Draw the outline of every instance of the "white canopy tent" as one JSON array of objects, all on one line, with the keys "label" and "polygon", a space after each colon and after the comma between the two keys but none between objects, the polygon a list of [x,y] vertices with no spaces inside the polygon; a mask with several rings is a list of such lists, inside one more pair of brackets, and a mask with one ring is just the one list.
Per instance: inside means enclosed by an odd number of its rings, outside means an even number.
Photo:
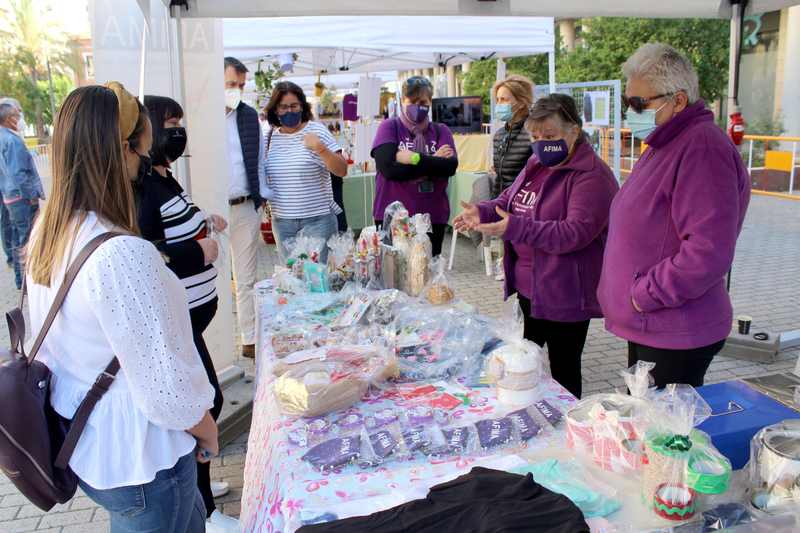
[{"label": "white canopy tent", "polygon": [[[453,17],[445,19],[438,17],[349,17],[310,17],[227,19],[223,21],[223,31],[225,55],[235,56],[254,71],[259,60],[278,61],[283,57],[294,54],[296,58],[289,78],[307,89],[314,85],[315,76],[323,76],[328,85],[352,87],[361,73],[373,74],[388,82],[397,79],[396,72],[410,70],[452,66],[490,57],[499,58],[544,53],[554,60],[554,19],[545,17]],[[554,80],[554,64],[551,72]]]},{"label": "white canopy tent", "polygon": [[[163,0],[165,4],[188,4],[188,9],[183,16],[207,18],[322,16],[336,16],[346,12],[350,17],[382,15],[387,16],[417,15],[424,16],[548,16],[557,17],[634,16],[653,18],[699,17],[704,18],[731,18],[733,14],[731,5],[740,0],[671,0],[667,2],[643,2],[639,0],[418,0],[406,0],[402,2],[369,0],[308,0],[289,2],[282,0],[191,0],[177,1]],[[746,13],[760,13],[779,9],[800,3],[796,0],[750,0],[747,4]]]},{"label": "white canopy tent", "polygon": [[[409,0],[402,2],[383,0],[307,0],[288,2],[280,0],[115,0],[91,0],[97,80],[126,79],[129,88],[136,87],[130,61],[122,61],[144,45],[141,22],[121,5],[139,4],[147,20],[168,10],[172,19],[153,26],[147,47],[153,50],[159,72],[168,72],[169,84],[155,94],[170,94],[184,105],[187,112],[185,119],[191,133],[190,144],[191,159],[185,160],[181,178],[190,186],[189,169],[197,176],[193,192],[196,199],[211,212],[226,213],[226,189],[222,177],[227,171],[227,155],[219,147],[224,145],[222,63],[223,43],[231,34],[218,19],[235,18],[345,16],[353,24],[368,16],[388,16],[400,35],[413,36],[415,42],[425,45],[426,57],[416,56],[421,50],[408,48],[401,50],[384,42],[385,48],[378,48],[379,58],[348,59],[346,53],[358,49],[371,53],[364,43],[371,42],[361,30],[352,35],[302,27],[278,44],[266,33],[253,51],[253,58],[265,50],[295,48],[309,44],[345,53],[330,55],[329,67],[361,68],[361,63],[374,71],[382,70],[375,59],[395,60],[390,69],[402,68],[399,59],[387,57],[394,52],[426,62],[410,68],[422,68],[445,59],[451,64],[493,52],[502,52],[512,55],[535,53],[533,35],[517,34],[513,42],[508,40],[488,46],[490,40],[503,39],[502,33],[479,26],[472,31],[477,48],[456,50],[440,47],[448,43],[438,39],[456,24],[442,24],[423,33],[415,21],[417,16],[498,17],[582,17],[609,16],[730,18],[732,22],[731,94],[735,95],[738,41],[741,17],[800,4],[800,0],[677,0],[645,3],[637,0]],[[229,346],[233,329],[230,317],[231,303],[228,291],[221,291],[221,310],[207,337],[213,341],[210,347],[218,369],[233,363]],[[314,57],[298,62],[298,74],[304,62],[313,67]],[[521,43],[525,49],[516,53],[512,45]],[[148,84],[159,82],[163,77],[150,77]],[[230,279],[228,272],[221,272],[220,280]],[[140,83],[140,93],[149,90]]]},{"label": "white canopy tent", "polygon": [[294,74],[304,74],[395,71],[454,65],[489,57],[505,57],[552,52],[554,47],[553,19],[546,17],[455,17],[444,19],[437,17],[355,17],[332,16],[328,17],[313,17],[226,19],[223,24],[225,52],[245,62],[251,62],[263,57],[277,57],[282,54],[298,53]]}]

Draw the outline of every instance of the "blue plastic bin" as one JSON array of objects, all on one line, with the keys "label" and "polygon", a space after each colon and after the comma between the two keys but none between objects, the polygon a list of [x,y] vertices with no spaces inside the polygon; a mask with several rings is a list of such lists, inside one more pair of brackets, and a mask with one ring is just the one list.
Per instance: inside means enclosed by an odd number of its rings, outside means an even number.
[{"label": "blue plastic bin", "polygon": [[739,469],[745,466],[749,459],[751,438],[762,428],[779,422],[783,420],[800,418],[800,413],[753,389],[743,382],[737,380],[698,387],[697,391],[711,407],[713,415],[697,428],[709,434],[715,447],[731,461],[733,469]]}]

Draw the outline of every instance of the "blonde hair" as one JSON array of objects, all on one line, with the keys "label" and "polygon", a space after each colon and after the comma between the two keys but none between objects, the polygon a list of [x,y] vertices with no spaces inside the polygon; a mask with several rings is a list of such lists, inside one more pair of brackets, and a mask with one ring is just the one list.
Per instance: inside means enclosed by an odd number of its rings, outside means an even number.
[{"label": "blonde hair", "polygon": [[535,84],[528,78],[524,76],[515,74],[507,77],[506,79],[496,82],[493,88],[493,94],[496,99],[499,89],[505,87],[514,97],[517,101],[517,108],[514,113],[514,120],[515,122],[527,116],[528,110],[532,105],[534,100],[534,92]]},{"label": "blonde hair", "polygon": [[27,262],[28,270],[34,282],[41,285],[50,286],[53,273],[66,257],[67,247],[73,240],[73,233],[90,211],[119,230],[138,235],[135,205],[131,181],[126,177],[120,136],[118,99],[112,91],[100,86],[87,86],[75,90],[68,95],[56,116],[52,144],[52,184],[49,198],[35,228],[35,238],[31,239]]}]

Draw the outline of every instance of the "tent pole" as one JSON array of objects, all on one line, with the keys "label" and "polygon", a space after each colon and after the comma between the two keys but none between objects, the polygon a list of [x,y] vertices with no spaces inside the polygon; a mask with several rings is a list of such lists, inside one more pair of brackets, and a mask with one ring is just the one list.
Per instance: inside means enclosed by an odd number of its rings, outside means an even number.
[{"label": "tent pole", "polygon": [[[175,94],[181,105],[185,108],[187,104],[184,71],[184,61],[182,15],[180,6],[172,6],[171,9],[174,21],[175,51],[175,71],[174,86]],[[191,171],[186,157],[182,157],[182,176],[183,186],[187,194],[191,196]],[[189,127],[187,114],[184,114],[183,121],[183,125],[188,131]]]},{"label": "tent pole", "polygon": [[730,126],[730,115],[738,111],[739,60],[740,54],[742,25],[743,19],[743,11],[746,3],[741,0],[731,0],[732,13],[730,27],[729,75],[728,92],[728,126]]},{"label": "tent pole", "polygon": [[148,22],[146,19],[142,29],[141,47],[140,68],[139,74],[138,97],[141,103],[144,104],[144,99],[145,73],[147,53],[147,34]]},{"label": "tent pole", "polygon": [[556,93],[556,86],[555,63],[555,53],[553,49],[548,52],[548,60],[549,82],[549,88],[550,94]]}]

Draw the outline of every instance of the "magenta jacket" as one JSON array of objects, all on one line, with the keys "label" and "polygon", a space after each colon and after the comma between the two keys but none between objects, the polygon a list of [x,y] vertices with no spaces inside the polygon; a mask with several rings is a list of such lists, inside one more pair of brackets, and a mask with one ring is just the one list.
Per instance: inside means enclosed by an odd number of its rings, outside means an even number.
[{"label": "magenta jacket", "polygon": [[[656,129],[645,141],[649,146],[612,204],[608,240],[598,295],[606,320],[606,328],[615,335],[642,345],[665,349],[693,349],[713,344],[727,337],[731,330],[732,308],[724,279],[733,262],[736,243],[750,199],[750,180],[745,166],[736,148],[714,121],[713,115],[700,100]],[[641,309],[641,314],[632,306],[632,297]]]},{"label": "magenta jacket", "polygon": [[[531,217],[511,216],[504,236],[505,244],[504,268],[506,297],[515,292],[514,269],[516,259],[511,242],[525,243],[535,248],[531,275],[534,298],[531,303],[531,315],[535,318],[566,322],[576,322],[602,316],[596,293],[601,271],[604,246],[611,202],[619,188],[612,171],[596,154],[587,141],[579,145],[571,158],[565,166],[553,172],[545,179]],[[478,204],[482,223],[500,221],[494,207],[510,212],[510,203],[530,174],[543,169],[536,156],[532,156],[511,187],[507,188],[496,200]]]}]

